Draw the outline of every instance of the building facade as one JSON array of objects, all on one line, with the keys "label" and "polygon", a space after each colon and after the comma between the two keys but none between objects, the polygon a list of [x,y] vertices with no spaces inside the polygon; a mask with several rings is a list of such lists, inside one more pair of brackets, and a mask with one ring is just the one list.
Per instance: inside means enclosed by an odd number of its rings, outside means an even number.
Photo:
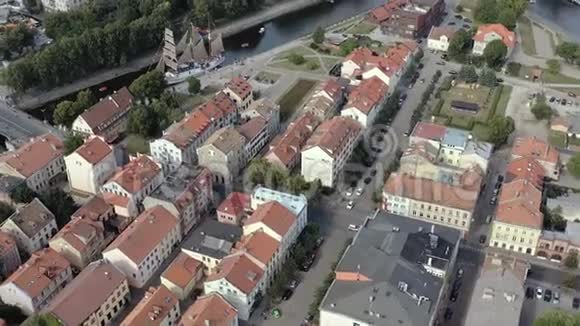
[{"label": "building facade", "polygon": [[477,31],[473,38],[474,43],[473,48],[473,54],[478,55],[483,55],[484,51],[488,44],[495,40],[499,40],[506,45],[508,52],[506,56],[509,57],[510,54],[515,47],[517,41],[515,33],[507,29],[504,25],[500,24],[485,24],[479,26]]},{"label": "building facade", "polygon": [[13,237],[9,234],[4,232],[0,232],[0,275],[4,278],[8,277],[11,273],[18,269],[21,264],[21,259],[18,250],[16,242]]},{"label": "building facade", "polygon": [[106,245],[105,238],[105,230],[102,222],[94,221],[88,218],[72,219],[67,225],[66,225],[53,237],[49,241],[50,247],[68,260],[76,271],[81,271],[91,262],[97,260],[100,256],[102,251]]},{"label": "building facade", "polygon": [[78,192],[92,194],[96,194],[100,192],[100,187],[114,174],[117,167],[114,151],[112,146],[108,145],[105,141],[98,137],[94,137],[89,139],[80,147],[72,153],[64,158],[66,167],[68,180],[72,190]]}]

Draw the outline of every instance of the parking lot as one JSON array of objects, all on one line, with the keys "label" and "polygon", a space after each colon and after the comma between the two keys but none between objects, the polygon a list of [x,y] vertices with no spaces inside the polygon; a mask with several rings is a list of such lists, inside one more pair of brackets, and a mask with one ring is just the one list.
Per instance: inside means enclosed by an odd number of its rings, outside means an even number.
[{"label": "parking lot", "polygon": [[[520,325],[525,326],[532,325],[534,320],[546,312],[555,309],[560,309],[576,313],[580,312],[576,309],[572,305],[574,298],[580,298],[580,293],[577,291],[564,288],[558,284],[552,284],[532,279],[528,279],[525,284],[526,294],[526,298],[523,307],[520,319]],[[556,293],[559,295],[559,300],[554,300]],[[538,288],[542,289],[540,295],[537,290]]]}]

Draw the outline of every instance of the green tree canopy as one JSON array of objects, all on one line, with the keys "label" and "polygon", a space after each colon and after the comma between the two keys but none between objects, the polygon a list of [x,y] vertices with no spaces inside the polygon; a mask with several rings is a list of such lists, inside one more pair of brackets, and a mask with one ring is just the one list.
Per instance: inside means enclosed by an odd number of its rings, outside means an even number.
[{"label": "green tree canopy", "polygon": [[0,304],[0,318],[7,322],[9,326],[10,325],[19,325],[23,323],[26,318],[26,317],[19,307],[4,304]]},{"label": "green tree canopy", "polygon": [[475,10],[475,19],[483,23],[492,23],[497,21],[499,11],[498,9],[496,0],[480,0]]},{"label": "green tree canopy", "polygon": [[340,55],[345,56],[346,56],[359,46],[358,41],[352,38],[348,38],[348,39],[341,43],[340,46]]},{"label": "green tree canopy", "polygon": [[132,106],[134,107],[129,111],[128,121],[128,125],[127,127],[129,132],[140,135],[147,138],[152,137],[155,133],[157,128],[156,127],[155,114],[153,110],[149,107],[145,105],[140,104]]},{"label": "green tree canopy", "polygon": [[33,191],[23,182],[12,190],[10,194],[10,197],[14,202],[19,203],[28,203],[30,202],[37,196],[35,192]]},{"label": "green tree canopy", "polygon": [[580,57],[580,47],[578,44],[571,42],[561,42],[556,48],[556,54],[561,57],[567,62],[569,63],[573,63],[577,61]]},{"label": "green tree canopy", "polygon": [[34,36],[34,32],[27,26],[23,23],[19,23],[16,27],[10,30],[3,35],[4,41],[9,51],[13,51],[20,52],[24,47],[29,46],[33,44]]},{"label": "green tree canopy", "polygon": [[564,260],[564,265],[569,268],[577,268],[578,266],[578,253],[575,251],[571,251],[566,257]]},{"label": "green tree canopy", "polygon": [[471,37],[469,33],[463,29],[459,29],[453,36],[449,42],[448,53],[449,57],[456,58],[466,52],[471,41]]},{"label": "green tree canopy", "polygon": [[198,94],[201,90],[201,83],[199,79],[193,76],[188,78],[188,92],[191,94]]},{"label": "green tree canopy", "polygon": [[580,178],[580,153],[576,153],[567,163],[566,166],[569,172],[574,176],[578,178]]},{"label": "green tree canopy", "polygon": [[83,145],[84,141],[83,137],[77,134],[68,134],[64,141],[65,151],[65,155],[69,155],[82,145]]},{"label": "green tree canopy", "polygon": [[53,113],[53,119],[55,124],[70,127],[76,118],[96,102],[95,97],[89,89],[82,90],[78,93],[75,101],[64,100],[57,105]]},{"label": "green tree canopy", "polygon": [[53,316],[49,314],[39,314],[30,317],[21,325],[24,326],[62,326],[62,324]]},{"label": "green tree canopy", "polygon": [[481,72],[479,76],[478,83],[485,86],[490,87],[495,87],[497,84],[497,78],[496,73],[494,70],[485,68]]},{"label": "green tree canopy", "polygon": [[488,141],[492,143],[497,146],[500,146],[506,142],[510,134],[515,130],[515,126],[514,122],[512,118],[508,116],[508,117],[495,116],[490,120],[489,125],[490,129],[490,133]]},{"label": "green tree canopy", "polygon": [[167,86],[163,73],[157,70],[153,70],[142,75],[133,81],[129,87],[129,89],[133,95],[137,98],[142,99],[151,99],[158,98],[163,92]]},{"label": "green tree canopy", "polygon": [[[6,203],[2,202],[0,202],[0,223],[2,222],[14,213],[14,207]],[[1,311],[2,305],[0,305],[0,315],[2,311],[2,309]],[[0,317],[1,319],[1,315]]]},{"label": "green tree canopy", "polygon": [[478,81],[478,77],[477,72],[474,66],[469,65],[466,65],[462,66],[459,72],[458,77],[462,80],[467,83],[474,83]]},{"label": "green tree canopy", "polygon": [[483,54],[483,58],[488,66],[488,67],[493,68],[497,68],[501,66],[507,54],[507,48],[505,44],[500,40],[495,40],[489,43],[488,43],[484,50]]},{"label": "green tree canopy", "polygon": [[325,38],[325,31],[323,27],[319,26],[318,26],[314,32],[312,38],[313,38],[313,42],[317,44],[321,44],[324,42]]},{"label": "green tree canopy", "polygon": [[298,54],[293,52],[288,55],[287,58],[288,61],[295,65],[301,65],[305,63],[306,61],[306,60],[303,55]]},{"label": "green tree canopy", "polygon": [[497,19],[498,23],[502,24],[503,25],[507,28],[511,30],[512,30],[516,27],[517,17],[515,12],[511,10],[502,10],[498,15]]},{"label": "green tree canopy", "polygon": [[61,228],[69,222],[72,215],[78,208],[71,196],[69,194],[58,188],[54,188],[41,195],[40,199],[43,203],[55,216],[56,222],[59,229]]},{"label": "green tree canopy", "polygon": [[547,59],[546,62],[548,69],[549,72],[553,74],[557,74],[560,72],[561,68],[561,64],[559,60],[555,59]]}]

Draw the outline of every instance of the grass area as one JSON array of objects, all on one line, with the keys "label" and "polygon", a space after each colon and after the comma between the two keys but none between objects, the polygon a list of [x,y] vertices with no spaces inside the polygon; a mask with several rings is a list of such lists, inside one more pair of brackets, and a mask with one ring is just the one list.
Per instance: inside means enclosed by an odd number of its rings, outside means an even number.
[{"label": "grass area", "polygon": [[534,36],[533,34],[532,25],[528,17],[522,16],[518,21],[518,26],[517,24],[518,31],[521,36],[522,42],[521,41],[523,51],[528,55],[537,55]]},{"label": "grass area", "polygon": [[507,105],[511,96],[512,91],[513,87],[508,85],[503,85],[502,92],[496,108],[495,111],[494,116],[505,116],[505,112],[507,108]]},{"label": "grass area", "polygon": [[141,153],[148,154],[149,152],[149,144],[147,140],[140,135],[135,134],[131,134],[127,136],[126,141],[127,150],[129,154]]},{"label": "grass area", "polygon": [[[562,73],[553,74],[547,71],[548,70],[543,70],[543,76],[542,76],[544,83],[553,84],[551,83],[558,84],[580,84],[580,79],[561,74]],[[532,70],[536,68],[529,66],[523,66],[520,70],[519,75],[520,78],[529,80],[532,75]],[[526,78],[527,75],[530,78]]]},{"label": "grass area", "polygon": [[300,55],[306,56],[309,55],[313,55],[316,53],[312,51],[314,50],[304,46],[298,46],[279,53],[272,59],[272,61],[285,60],[288,56],[289,55],[293,53]]},{"label": "grass area", "polygon": [[580,138],[577,138],[573,136],[568,138],[568,143],[571,145],[576,145],[576,146],[580,145]]},{"label": "grass area", "polygon": [[[442,116],[451,117],[451,125],[467,129],[472,129],[475,122],[486,122],[490,117],[490,112],[492,112],[488,106],[489,100],[492,94],[492,90],[488,87],[482,86],[477,89],[471,89],[467,87],[455,86],[448,91],[442,92],[441,96],[444,101],[440,114]],[[476,114],[459,112],[451,108],[451,102],[455,100],[478,104],[480,108]]]},{"label": "grass area", "polygon": [[[300,65],[296,65],[288,61],[282,61],[274,63],[269,64],[270,67],[278,68],[295,71],[299,71],[324,74],[325,72],[320,65],[320,61],[316,58],[306,58],[306,61]],[[311,64],[317,65],[315,69],[312,68]]]},{"label": "grass area", "polygon": [[316,85],[316,81],[311,80],[307,79],[299,79],[281,98],[278,102],[280,106],[280,118],[281,122],[284,122],[291,117],[307,95]]},{"label": "grass area", "polygon": [[254,79],[259,82],[269,84],[273,84],[277,82],[280,77],[280,75],[275,73],[265,71],[261,71],[256,75]]},{"label": "grass area", "polygon": [[550,144],[557,147],[558,148],[566,148],[567,135],[565,133],[551,130],[549,133],[548,139]]},{"label": "grass area", "polygon": [[376,24],[369,22],[365,20],[362,20],[362,21],[355,25],[350,28],[346,33],[355,34],[369,34],[373,31],[378,27]]},{"label": "grass area", "polygon": [[490,130],[489,126],[484,124],[476,124],[472,132],[476,139],[489,139],[491,131]]}]

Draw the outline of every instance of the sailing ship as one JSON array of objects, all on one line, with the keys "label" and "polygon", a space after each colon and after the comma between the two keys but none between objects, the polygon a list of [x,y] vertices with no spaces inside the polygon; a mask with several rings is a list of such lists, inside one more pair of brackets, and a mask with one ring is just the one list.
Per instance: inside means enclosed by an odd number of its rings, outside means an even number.
[{"label": "sailing ship", "polygon": [[[193,26],[188,31],[176,48],[172,29],[165,28],[163,50],[157,69],[165,73],[165,78],[168,84],[171,85],[183,82],[190,77],[198,77],[222,64],[225,59],[223,42],[221,34],[213,36],[210,31],[207,35],[207,41],[199,28]],[[183,48],[181,55],[177,56],[177,48]]]}]

